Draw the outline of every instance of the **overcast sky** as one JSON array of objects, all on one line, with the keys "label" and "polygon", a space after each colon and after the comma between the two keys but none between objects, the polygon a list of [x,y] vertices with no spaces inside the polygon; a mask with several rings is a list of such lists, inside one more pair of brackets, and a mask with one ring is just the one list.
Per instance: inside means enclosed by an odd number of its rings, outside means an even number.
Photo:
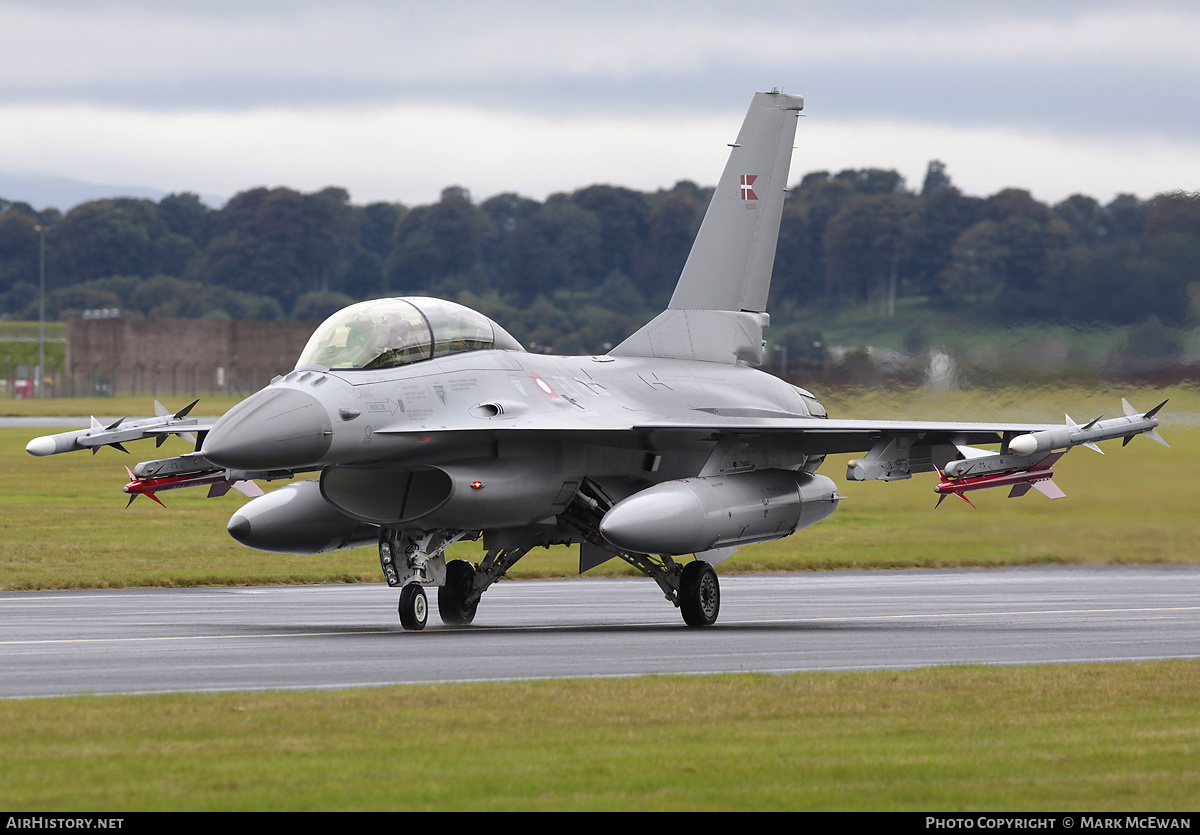
[{"label": "overcast sky", "polygon": [[1012,185],[1052,203],[1079,192],[1106,202],[1121,192],[1147,198],[1162,190],[1200,191],[1200,3],[1190,2],[968,2],[652,2],[370,2],[102,0],[0,0],[0,172],[44,174],[221,196],[264,184],[312,191],[332,184],[347,188],[356,204],[382,200],[415,204],[435,201],[445,185],[464,185],[478,201],[508,190],[538,199],[600,182],[652,191],[683,179],[713,185],[753,92],[777,87],[806,97],[790,179],[811,171],[869,167],[895,168],[918,190],[929,159],[942,159],[952,180],[967,193],[983,196]]}]

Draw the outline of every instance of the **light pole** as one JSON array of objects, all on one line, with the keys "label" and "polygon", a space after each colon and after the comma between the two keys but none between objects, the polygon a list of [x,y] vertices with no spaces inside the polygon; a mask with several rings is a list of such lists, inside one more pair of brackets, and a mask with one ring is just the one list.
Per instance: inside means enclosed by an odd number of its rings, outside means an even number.
[{"label": "light pole", "polygon": [[45,346],[45,238],[46,227],[39,225],[35,225],[35,230],[40,234],[39,280],[39,361],[36,378],[37,384],[37,398],[44,398]]}]

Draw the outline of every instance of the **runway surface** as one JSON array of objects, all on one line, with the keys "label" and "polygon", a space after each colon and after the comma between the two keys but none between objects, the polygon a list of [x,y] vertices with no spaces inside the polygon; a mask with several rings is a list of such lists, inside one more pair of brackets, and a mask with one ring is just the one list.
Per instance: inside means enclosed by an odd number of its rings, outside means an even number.
[{"label": "runway surface", "polygon": [[485,594],[474,626],[444,627],[433,612],[425,632],[402,632],[395,611],[398,593],[382,585],[0,593],[0,698],[69,694],[339,688],[401,683],[631,675],[653,673],[777,672],[893,668],[962,663],[1020,664],[1200,657],[1200,566],[1078,567],[806,573],[723,577],[720,621],[711,629],[689,629],[650,580],[614,579],[502,582]]}]

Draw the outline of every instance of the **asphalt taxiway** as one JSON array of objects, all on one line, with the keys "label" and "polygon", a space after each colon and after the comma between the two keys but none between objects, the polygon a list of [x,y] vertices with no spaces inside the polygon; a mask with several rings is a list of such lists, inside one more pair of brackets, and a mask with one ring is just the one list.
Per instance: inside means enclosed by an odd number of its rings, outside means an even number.
[{"label": "asphalt taxiway", "polygon": [[593,579],[501,582],[486,593],[471,627],[447,627],[432,613],[425,632],[403,632],[396,621],[397,592],[381,584],[286,587],[26,592],[0,594],[0,698],[74,694],[338,688],[424,682],[687,673],[853,670],[969,663],[1000,664],[1088,662],[1200,657],[1200,566],[1047,568],[799,573],[723,577],[720,622],[709,629],[689,629],[651,581],[636,579]]}]

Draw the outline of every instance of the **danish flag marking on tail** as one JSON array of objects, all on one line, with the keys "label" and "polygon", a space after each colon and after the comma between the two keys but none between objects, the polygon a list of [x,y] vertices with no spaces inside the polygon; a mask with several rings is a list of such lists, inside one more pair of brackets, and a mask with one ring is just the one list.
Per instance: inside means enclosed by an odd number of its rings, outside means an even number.
[{"label": "danish flag marking on tail", "polygon": [[757,200],[758,198],[752,187],[759,175],[741,175],[740,179],[741,195],[741,200]]}]

